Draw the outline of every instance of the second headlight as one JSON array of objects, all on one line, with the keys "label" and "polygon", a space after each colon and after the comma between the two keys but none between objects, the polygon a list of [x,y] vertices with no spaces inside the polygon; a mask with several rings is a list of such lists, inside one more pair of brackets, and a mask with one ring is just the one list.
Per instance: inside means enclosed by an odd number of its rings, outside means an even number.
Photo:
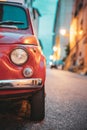
[{"label": "second headlight", "polygon": [[10,55],[11,59],[12,62],[17,65],[23,65],[28,59],[28,54],[26,50],[21,48],[17,48],[13,50]]}]

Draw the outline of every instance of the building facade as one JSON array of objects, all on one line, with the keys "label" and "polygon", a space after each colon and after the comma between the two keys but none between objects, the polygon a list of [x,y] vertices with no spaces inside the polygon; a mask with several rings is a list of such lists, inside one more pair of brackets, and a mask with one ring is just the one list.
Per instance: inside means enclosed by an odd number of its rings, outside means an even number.
[{"label": "building facade", "polygon": [[73,71],[78,71],[80,73],[87,73],[87,0],[75,0],[73,8],[72,23],[71,21],[70,32],[70,54],[67,59],[66,62],[66,67],[64,68],[69,69],[73,69]]},{"label": "building facade", "polygon": [[66,53],[65,51],[66,47],[69,43],[69,36],[70,30],[70,26],[72,15],[72,9],[74,1],[75,0],[58,0],[57,4],[56,13],[54,26],[53,33],[54,31],[53,42],[53,47],[54,45],[53,49],[54,47],[58,48],[53,50],[53,54],[54,60],[63,59],[66,57]]}]

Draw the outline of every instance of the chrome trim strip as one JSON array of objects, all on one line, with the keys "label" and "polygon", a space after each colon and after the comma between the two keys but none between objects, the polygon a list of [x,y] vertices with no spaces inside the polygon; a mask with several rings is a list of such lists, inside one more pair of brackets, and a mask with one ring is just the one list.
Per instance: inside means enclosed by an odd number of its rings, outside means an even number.
[{"label": "chrome trim strip", "polygon": [[0,80],[0,89],[13,88],[38,88],[42,87],[42,79],[38,78],[34,78],[30,79],[22,79],[8,80]]}]

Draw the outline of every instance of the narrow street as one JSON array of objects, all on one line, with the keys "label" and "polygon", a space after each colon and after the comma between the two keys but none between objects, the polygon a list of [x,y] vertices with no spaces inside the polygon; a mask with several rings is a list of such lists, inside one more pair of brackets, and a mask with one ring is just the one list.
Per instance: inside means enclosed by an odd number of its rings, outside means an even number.
[{"label": "narrow street", "polygon": [[26,120],[20,118],[14,114],[12,114],[12,112],[7,110],[6,112],[0,112],[0,130],[87,130],[87,76],[82,76],[77,74],[64,71],[60,70],[52,69],[47,69],[46,88],[46,101],[45,112],[46,110],[45,119],[41,122],[33,122]]}]

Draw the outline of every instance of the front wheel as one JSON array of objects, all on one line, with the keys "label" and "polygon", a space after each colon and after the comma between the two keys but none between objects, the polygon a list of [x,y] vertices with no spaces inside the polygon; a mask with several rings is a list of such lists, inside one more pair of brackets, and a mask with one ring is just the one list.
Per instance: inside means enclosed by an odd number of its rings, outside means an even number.
[{"label": "front wheel", "polygon": [[40,121],[44,119],[45,113],[45,100],[44,87],[41,88],[41,89],[32,96],[31,103],[31,116],[30,116],[32,121]]}]

